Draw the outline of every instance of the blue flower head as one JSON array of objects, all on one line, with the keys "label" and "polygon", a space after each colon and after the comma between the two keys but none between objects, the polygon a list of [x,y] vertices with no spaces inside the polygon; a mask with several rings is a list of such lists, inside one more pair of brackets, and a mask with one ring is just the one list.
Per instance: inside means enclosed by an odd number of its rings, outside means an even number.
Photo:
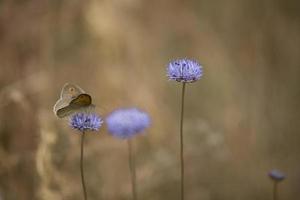
[{"label": "blue flower head", "polygon": [[101,126],[103,122],[99,115],[95,114],[87,113],[76,113],[70,117],[70,125],[71,127],[80,131],[98,131]]},{"label": "blue flower head", "polygon": [[174,80],[180,82],[188,82],[186,83],[194,82],[200,79],[203,73],[202,68],[202,66],[197,62],[193,60],[185,59],[180,59],[170,62],[167,68],[167,76],[168,76],[170,80]]},{"label": "blue flower head", "polygon": [[286,177],[281,171],[277,170],[273,169],[275,170],[271,170],[268,174],[271,179],[275,181],[281,181],[285,179]]},{"label": "blue flower head", "polygon": [[118,109],[114,111],[106,118],[106,122],[108,127],[108,131],[114,136],[123,139],[128,139],[142,132],[145,128],[149,127],[150,123],[150,118],[148,114],[136,108],[127,108],[125,109]]}]

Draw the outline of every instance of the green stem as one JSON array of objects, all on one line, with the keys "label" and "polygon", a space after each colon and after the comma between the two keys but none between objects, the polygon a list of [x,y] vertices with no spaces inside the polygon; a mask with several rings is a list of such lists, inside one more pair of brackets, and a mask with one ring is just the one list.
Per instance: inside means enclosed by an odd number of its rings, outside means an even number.
[{"label": "green stem", "polygon": [[81,151],[80,164],[81,176],[81,180],[84,197],[84,200],[87,200],[87,194],[86,189],[84,176],[83,163],[84,147],[84,139],[85,133],[83,130],[81,137]]},{"label": "green stem", "polygon": [[277,200],[277,186],[278,182],[276,181],[274,181],[273,190],[273,200]]},{"label": "green stem", "polygon": [[184,109],[184,105],[185,89],[186,83],[183,82],[182,87],[181,107],[181,111],[180,128],[180,149],[181,167],[181,200],[184,200],[184,163],[183,146],[183,127]]},{"label": "green stem", "polygon": [[131,139],[129,139],[127,140],[128,144],[128,148],[129,160],[129,165],[131,177],[132,193],[133,200],[137,200],[137,191],[136,180],[136,176],[135,159],[135,154],[133,146]]}]

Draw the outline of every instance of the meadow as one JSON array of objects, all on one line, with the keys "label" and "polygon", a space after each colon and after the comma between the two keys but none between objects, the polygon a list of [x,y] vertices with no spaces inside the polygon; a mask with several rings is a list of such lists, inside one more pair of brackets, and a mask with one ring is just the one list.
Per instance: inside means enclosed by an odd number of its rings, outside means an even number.
[{"label": "meadow", "polygon": [[135,156],[137,196],[139,200],[181,200],[180,133],[182,83],[168,79],[168,64],[176,59],[194,59],[202,66],[203,74],[199,80],[186,84],[183,127],[185,178],[185,200],[273,200],[273,181],[268,174],[272,169],[280,170],[287,177],[277,185],[277,200],[296,200],[300,195],[300,126],[299,122],[300,116],[300,3],[292,0],[281,1],[235,0],[222,1],[210,0],[88,0],[84,1],[76,0],[30,0],[24,1],[0,0],[0,111],[0,200],[83,200],[80,170],[80,131],[72,129],[67,118],[58,118],[53,111],[53,106],[60,97],[61,89],[65,83],[76,83],[91,96],[96,112],[104,122],[99,130],[85,133],[84,171],[87,190],[89,200],[132,200],[132,190],[127,141],[110,135],[105,119],[116,109],[136,107],[147,113],[151,120],[150,125],[132,140]]}]

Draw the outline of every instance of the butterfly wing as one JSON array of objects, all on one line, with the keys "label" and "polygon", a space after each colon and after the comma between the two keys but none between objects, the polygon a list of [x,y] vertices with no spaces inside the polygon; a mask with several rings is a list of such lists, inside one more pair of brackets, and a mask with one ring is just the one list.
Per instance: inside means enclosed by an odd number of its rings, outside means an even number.
[{"label": "butterfly wing", "polygon": [[67,107],[63,107],[57,110],[56,114],[59,118],[63,118],[68,116],[74,113],[76,111],[71,107],[73,106],[65,106]]},{"label": "butterfly wing", "polygon": [[92,99],[90,95],[88,94],[81,94],[79,95],[74,99],[70,102],[70,105],[80,107],[88,106],[91,105],[92,101]]},{"label": "butterfly wing", "polygon": [[77,97],[79,95],[85,93],[85,91],[77,85],[75,84],[70,83],[66,83],[63,87],[61,91],[61,93],[60,97],[63,98],[73,99]]},{"label": "butterfly wing", "polygon": [[63,99],[56,104],[59,104],[55,107],[54,111],[57,116],[61,118],[68,116],[77,112],[86,112],[92,108],[96,107],[90,103],[92,103],[92,99],[90,95],[86,94],[80,94],[80,95],[72,100],[71,101],[70,103],[64,102],[63,103]]},{"label": "butterfly wing", "polygon": [[69,105],[58,110],[57,110],[56,114],[59,118],[63,118],[69,116],[78,112],[82,112],[87,113],[93,112],[95,108],[95,105],[91,104],[87,106],[79,106],[73,105]]},{"label": "butterfly wing", "polygon": [[58,110],[68,106],[70,102],[70,100],[60,98],[55,104],[53,108],[53,111],[56,116],[57,114],[57,112]]}]

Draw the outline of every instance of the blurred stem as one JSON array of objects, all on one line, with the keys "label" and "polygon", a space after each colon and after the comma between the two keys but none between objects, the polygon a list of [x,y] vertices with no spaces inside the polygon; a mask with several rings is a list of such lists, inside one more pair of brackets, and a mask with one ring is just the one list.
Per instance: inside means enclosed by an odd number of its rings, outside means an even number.
[{"label": "blurred stem", "polygon": [[183,82],[182,87],[181,108],[181,112],[180,127],[180,149],[181,167],[181,200],[184,200],[184,164],[183,147],[183,126],[184,108],[184,104],[185,90],[186,84],[187,83]]},{"label": "blurred stem", "polygon": [[273,200],[277,200],[277,188],[278,182],[276,181],[274,181],[273,188]]},{"label": "blurred stem", "polygon": [[83,164],[84,148],[84,143],[85,131],[83,131],[81,135],[81,151],[80,164],[81,176],[81,180],[84,197],[84,200],[87,200],[87,195],[84,176]]},{"label": "blurred stem", "polygon": [[129,139],[127,140],[128,144],[128,149],[129,161],[129,165],[131,177],[132,193],[133,200],[137,200],[137,196],[136,181],[136,177],[135,160],[135,152],[133,146],[133,141],[130,140],[132,139]]}]

